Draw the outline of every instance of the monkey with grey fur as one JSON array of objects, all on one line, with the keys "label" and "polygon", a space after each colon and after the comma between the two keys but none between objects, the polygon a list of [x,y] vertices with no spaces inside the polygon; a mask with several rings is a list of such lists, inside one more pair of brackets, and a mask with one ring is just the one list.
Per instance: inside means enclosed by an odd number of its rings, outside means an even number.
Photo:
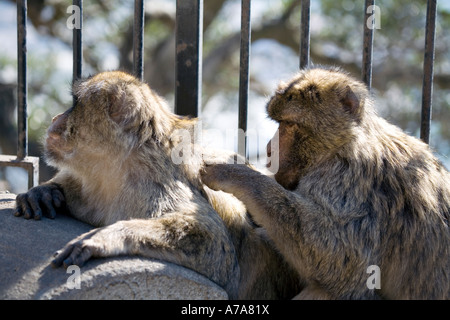
[{"label": "monkey with grey fur", "polygon": [[276,250],[260,228],[250,220],[243,204],[231,195],[209,189],[201,183],[199,173],[205,160],[225,162],[235,155],[211,150],[183,155],[183,161],[177,165],[174,161],[174,152],[183,141],[177,131],[193,133],[196,120],[179,117],[169,111],[166,102],[146,85],[130,75],[122,72],[104,72],[73,84],[73,94],[76,100],[75,106],[54,118],[47,132],[45,147],[47,161],[59,170],[53,179],[18,196],[15,215],[38,220],[44,215],[54,219],[57,212],[65,211],[74,217],[97,227],[67,244],[57,255],[52,263],[55,267],[75,264],[81,266],[90,259],[123,255],[137,255],[169,261],[197,271],[224,288],[231,299],[291,299],[301,287],[299,277]]},{"label": "monkey with grey fur", "polygon": [[[375,114],[372,99],[365,85],[339,69],[312,68],[300,72],[288,83],[282,83],[267,104],[268,115],[280,124],[276,136],[268,145],[268,155],[272,160],[269,166],[278,168],[273,179],[243,165],[212,164],[203,171],[202,180],[209,187],[231,193],[243,202],[257,224],[263,227],[280,252],[305,282],[305,287],[297,297],[303,299],[449,299],[450,281],[450,175],[424,143],[408,135]],[[368,284],[372,266],[379,266],[380,288],[374,288]]]}]

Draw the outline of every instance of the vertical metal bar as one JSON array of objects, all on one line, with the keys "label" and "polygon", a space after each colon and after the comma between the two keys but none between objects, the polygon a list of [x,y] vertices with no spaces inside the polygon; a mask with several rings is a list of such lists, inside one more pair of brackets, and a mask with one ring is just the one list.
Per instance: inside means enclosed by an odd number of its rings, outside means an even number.
[{"label": "vertical metal bar", "polygon": [[33,187],[37,186],[39,183],[39,158],[37,157],[27,157],[27,168],[26,168],[28,172],[28,189],[30,189]]},{"label": "vertical metal bar", "polygon": [[176,79],[175,90],[175,113],[182,115],[189,115],[195,117],[199,117],[201,102],[202,55],[203,15],[203,0],[177,0],[176,5],[176,56],[175,75]]},{"label": "vertical metal bar", "polygon": [[433,69],[435,53],[435,34],[436,12],[436,0],[428,0],[427,8],[426,27],[424,62],[424,70],[422,94],[422,101],[421,124],[420,137],[425,143],[429,143],[430,139],[430,130],[432,111],[433,78],[434,74]]},{"label": "vertical metal bar", "polygon": [[17,47],[18,69],[18,87],[17,85],[18,111],[18,140],[17,157],[14,161],[10,156],[1,156],[0,164],[21,167],[27,170],[28,174],[28,188],[30,188],[38,185],[39,165],[39,157],[28,157],[28,134],[27,121],[28,117],[27,110],[27,44],[26,40],[27,34],[27,0],[17,0]]},{"label": "vertical metal bar", "polygon": [[133,72],[136,77],[142,81],[143,79],[143,53],[144,31],[144,0],[135,0],[134,18],[133,33]]},{"label": "vertical metal bar", "polygon": [[[82,35],[83,1],[81,0],[73,0],[73,5],[79,7],[79,26],[75,27],[73,30],[73,80],[74,82],[78,79],[82,77],[82,62],[83,56],[82,49],[83,51],[82,42]],[[73,103],[75,106],[75,97]]]},{"label": "vertical metal bar", "polygon": [[369,21],[373,23],[372,11],[374,10],[375,0],[365,0],[364,24],[363,39],[363,45],[362,68],[362,80],[367,86],[369,90],[371,89],[372,77],[372,63],[373,43],[374,25],[368,23]]},{"label": "vertical metal bar", "polygon": [[18,140],[17,159],[23,159],[28,156],[28,139],[27,116],[27,45],[26,41],[27,27],[26,23],[27,15],[27,0],[17,0],[17,41],[18,49],[17,47],[18,67],[18,90],[17,94],[18,98]]},{"label": "vertical metal bar", "polygon": [[301,27],[300,46],[300,69],[309,67],[310,59],[310,0],[301,0],[301,24],[300,29]]},{"label": "vertical metal bar", "polygon": [[249,85],[249,69],[250,55],[251,33],[251,21],[250,17],[251,13],[251,0],[241,0],[241,31],[240,54],[240,67],[239,90],[239,111],[238,126],[240,130],[238,132],[238,153],[246,157],[247,143],[246,137],[247,127],[248,101]]}]

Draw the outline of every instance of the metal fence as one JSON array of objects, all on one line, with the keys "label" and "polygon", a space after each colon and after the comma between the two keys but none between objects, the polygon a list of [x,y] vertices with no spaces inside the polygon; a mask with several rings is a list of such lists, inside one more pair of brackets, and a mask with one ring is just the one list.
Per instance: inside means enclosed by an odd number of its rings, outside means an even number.
[{"label": "metal fence", "polygon": [[[176,0],[176,52],[175,113],[182,115],[198,116],[201,104],[202,45],[203,0]],[[27,0],[17,0],[18,83],[17,87],[18,107],[18,144],[16,156],[0,155],[0,166],[18,166],[26,169],[28,173],[28,188],[38,185],[38,174],[39,158],[28,156],[27,103],[27,26],[26,22],[27,14]],[[433,85],[433,70],[436,12],[436,0],[428,0],[426,19],[426,31],[424,57],[421,124],[420,138],[427,143],[429,142]],[[251,0],[241,0],[241,28],[238,125],[242,132],[246,132],[248,103],[251,32]],[[361,21],[364,29],[362,60],[362,80],[371,88],[373,40],[375,28],[368,22],[375,9],[375,0],[366,0],[364,14]],[[133,72],[135,76],[142,80],[144,68],[143,62],[144,0],[135,0],[135,4],[133,36]],[[310,66],[310,0],[302,0],[301,7],[301,15],[299,23],[301,38],[300,36],[299,65],[301,69]],[[74,0],[73,5],[79,7],[80,21],[80,27],[73,29],[73,81],[82,76],[82,26],[83,0]],[[245,154],[246,146],[245,139],[237,139],[244,142],[237,147],[240,153]]]}]

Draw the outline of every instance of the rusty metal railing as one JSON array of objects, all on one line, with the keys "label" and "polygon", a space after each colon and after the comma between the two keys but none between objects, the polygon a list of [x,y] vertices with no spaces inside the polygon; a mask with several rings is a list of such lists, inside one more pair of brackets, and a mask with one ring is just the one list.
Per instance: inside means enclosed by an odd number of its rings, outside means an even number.
[{"label": "rusty metal railing", "polygon": [[245,134],[247,131],[248,100],[250,76],[249,70],[250,66],[251,27],[251,0],[241,0],[241,31],[240,54],[240,63],[239,86],[239,98],[238,121],[238,144],[238,153],[243,156],[247,156],[247,138]]},{"label": "rusty metal railing", "polygon": [[437,0],[429,0],[427,6],[426,29],[425,43],[424,60],[424,73],[423,78],[422,101],[421,124],[420,137],[425,143],[429,143],[430,139],[430,131],[432,107],[433,79],[434,56],[435,48],[435,40],[436,8]]},{"label": "rusty metal railing", "polygon": [[310,0],[302,0],[301,5],[301,9],[300,32],[300,60],[299,64],[301,70],[302,69],[309,67],[310,61]]},{"label": "rusty metal railing", "polygon": [[145,15],[144,0],[136,0],[135,3],[134,14],[133,37],[133,72],[136,77],[142,81],[144,78],[144,29]]},{"label": "rusty metal railing", "polygon": [[371,18],[372,13],[370,9],[375,5],[375,0],[366,0],[365,2],[363,30],[363,41],[362,64],[362,81],[366,84],[369,89],[371,88],[372,78],[372,62],[373,46],[374,26],[369,24],[367,21]]},{"label": "rusty metal railing", "polygon": [[182,115],[189,115],[195,117],[199,116],[201,101],[202,52],[203,26],[203,0],[177,0],[176,5],[176,49],[175,76],[176,80],[175,87],[175,113]]},{"label": "rusty metal railing", "polygon": [[39,157],[28,157],[28,131],[27,122],[28,118],[27,105],[27,0],[17,0],[17,56],[18,65],[17,90],[17,119],[18,135],[17,156],[5,155],[0,155],[0,167],[9,166],[24,168],[28,174],[28,188],[38,185],[39,171]]},{"label": "rusty metal railing", "polygon": [[[176,0],[176,57],[175,112],[181,115],[200,116],[201,101],[203,18],[203,0]],[[18,144],[16,156],[0,155],[0,167],[7,166],[15,166],[25,168],[28,173],[28,188],[38,185],[38,178],[39,158],[28,156],[27,103],[27,18],[27,0],[17,0],[18,81],[17,86],[18,108]],[[426,22],[426,35],[425,40],[421,124],[420,138],[429,144],[432,103],[434,49],[436,14],[436,0],[428,0]],[[245,135],[247,127],[248,96],[250,79],[249,75],[251,36],[251,0],[241,0],[241,31],[238,126]],[[144,0],[135,0],[133,36],[133,72],[135,76],[142,80],[144,76],[144,23],[145,17]],[[362,79],[370,90],[372,77],[372,61],[374,30],[367,21],[376,8],[374,0],[366,0],[365,4],[362,61]],[[310,66],[310,0],[302,0],[301,7],[299,64],[302,69]],[[83,54],[82,27],[83,0],[73,0],[73,5],[79,9],[80,26],[73,29],[73,80],[81,78]],[[239,139],[238,152],[246,155],[246,139]]]},{"label": "rusty metal railing", "polygon": [[[73,0],[73,5],[79,9],[79,26],[73,29],[72,48],[73,46],[73,73],[72,77],[74,81],[82,77],[82,71],[83,49],[82,35],[83,15],[83,0]],[[73,106],[76,103],[75,98],[73,98]]]}]

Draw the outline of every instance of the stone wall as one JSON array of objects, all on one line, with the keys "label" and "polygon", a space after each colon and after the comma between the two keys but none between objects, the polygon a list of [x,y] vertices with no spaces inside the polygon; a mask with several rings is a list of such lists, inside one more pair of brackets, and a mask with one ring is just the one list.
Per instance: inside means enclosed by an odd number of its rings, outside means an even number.
[{"label": "stone wall", "polygon": [[[7,193],[0,193],[0,299],[228,299],[225,291],[214,283],[203,276],[189,269],[167,262],[137,257],[119,257],[104,259],[93,259],[80,269],[69,272],[63,268],[51,268],[50,263],[54,252],[60,249],[70,240],[89,230],[93,227],[66,216],[57,216],[55,220],[44,218],[40,221],[27,220],[13,216],[15,195]],[[76,278],[79,273],[80,277]]]}]

